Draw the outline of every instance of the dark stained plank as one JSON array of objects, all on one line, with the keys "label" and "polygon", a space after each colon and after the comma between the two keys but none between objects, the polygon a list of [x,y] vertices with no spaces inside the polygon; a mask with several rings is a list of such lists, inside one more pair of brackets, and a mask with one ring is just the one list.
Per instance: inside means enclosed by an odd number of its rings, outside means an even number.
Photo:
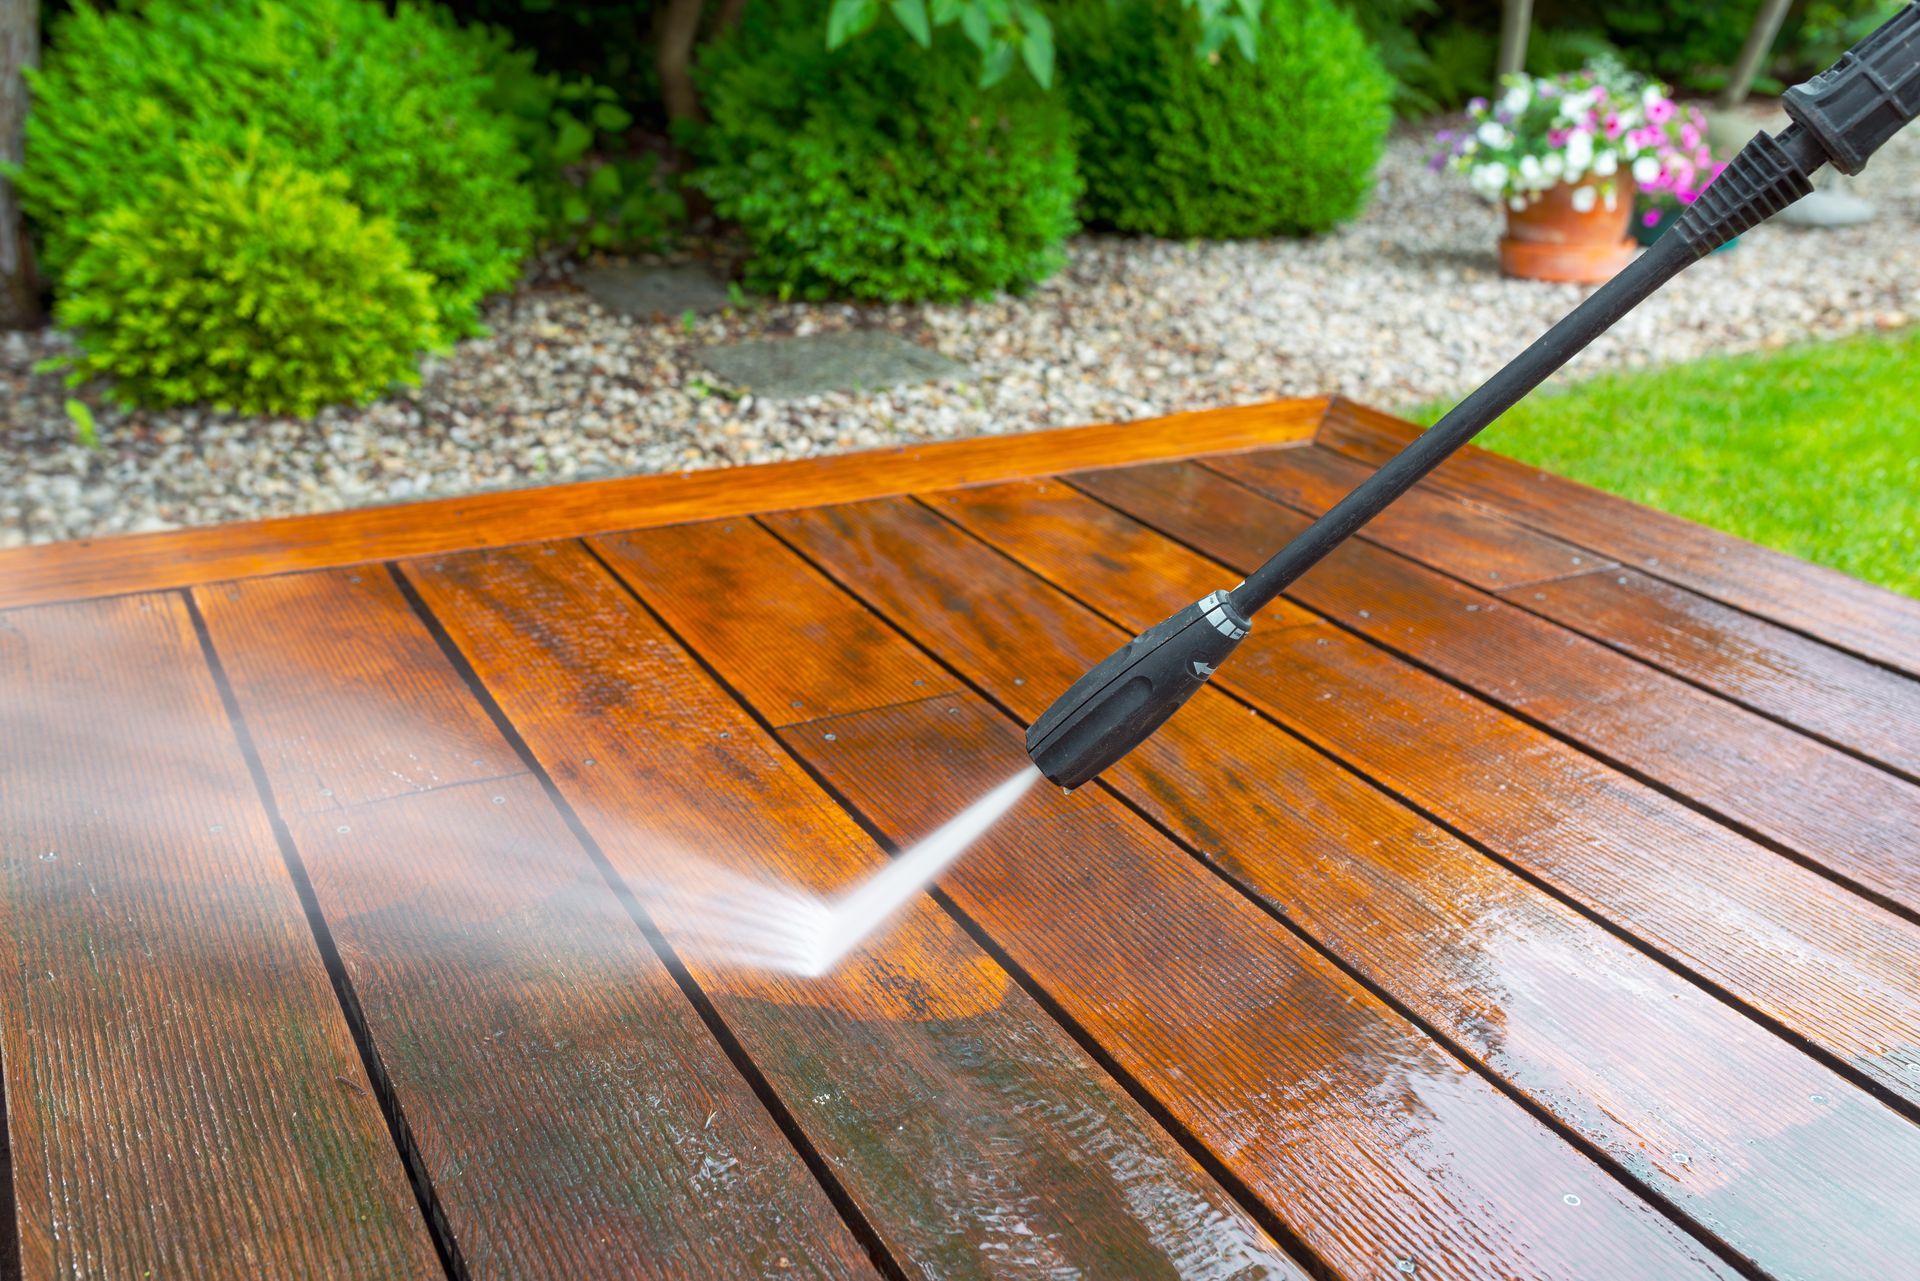
[{"label": "dark stained plank", "polygon": [[[1363,530],[1361,536],[1436,569],[1498,593],[1523,609],[1552,619],[1721,695],[1912,776],[1920,775],[1920,682],[1756,617],[1630,569],[1594,570],[1595,558],[1463,499],[1417,488]],[[1371,467],[1323,447],[1235,455],[1206,465],[1308,514],[1318,514],[1371,474]],[[1495,562],[1485,549],[1516,546],[1553,548],[1563,569],[1528,582]],[[1555,561],[1543,551],[1538,568],[1552,569]]]},{"label": "dark stained plank", "polygon": [[[1417,486],[1364,527],[1361,536],[1492,592],[1588,571],[1608,562],[1592,553],[1447,495]],[[1212,461],[1207,465],[1296,509],[1317,513],[1332,505],[1372,472],[1372,468],[1322,446],[1286,451],[1264,450]]]},{"label": "dark stained plank", "polygon": [[[1664,1223],[1643,1218],[1644,1206],[1344,973],[1138,819],[1089,791],[1064,803],[1051,791],[1004,820],[941,882],[1021,968],[1342,1275],[1389,1275],[1401,1259],[1443,1275],[1582,1274],[1570,1243],[1588,1232],[1622,1275],[1678,1269],[1703,1252]],[[820,720],[782,730],[782,736],[891,839],[902,842],[931,828],[1021,756],[1016,736],[969,695]],[[998,662],[1042,680],[1057,663],[1050,645],[1097,621],[1070,609],[1032,615],[1026,632],[1002,632]],[[769,517],[795,539],[847,539],[852,557],[878,553],[869,519],[899,502]],[[913,627],[991,629],[992,592],[981,592],[962,615],[916,613],[905,598],[897,615]],[[661,596],[663,609],[699,601],[703,594],[676,589]],[[751,632],[726,647],[735,655],[754,652]],[[1024,669],[1009,655],[1030,647],[1035,661]],[[804,591],[804,577],[782,581],[786,590]],[[1594,1213],[1563,1219],[1576,1202]],[[640,577],[634,562],[616,558],[615,565]],[[896,614],[878,592],[868,600]]]},{"label": "dark stained plank", "polygon": [[[1487,504],[1534,527],[1713,598],[1916,676],[1920,674],[1920,600],[1898,595],[1849,576],[1636,504],[1470,445],[1422,482],[1430,487]],[[1377,467],[1419,430],[1389,415],[1336,398],[1316,438],[1319,443]]]},{"label": "dark stained plank", "polygon": [[181,598],[167,594],[0,614],[0,976],[0,1027],[22,1272],[24,1277],[435,1276],[442,1268]]},{"label": "dark stained plank", "polygon": [[[1909,914],[1920,914],[1920,787],[1559,626],[1360,539],[1341,546],[1291,588],[1287,595],[1657,785],[1678,794]],[[1174,463],[1086,476],[1088,490],[1241,570],[1248,573],[1309,519],[1194,464]]]},{"label": "dark stained plank", "polygon": [[1632,570],[1607,571],[1571,577],[1507,594],[1506,599],[1593,636],[1733,700],[1920,780],[1920,680],[1880,667],[1779,626]]},{"label": "dark stained plank", "polygon": [[[1904,1182],[1920,1178],[1920,1130],[1869,1095],[1535,887],[1396,803],[1229,698],[1207,690],[1107,777],[1114,789],[1563,1123],[1598,1145],[1643,1184],[1774,1275],[1850,1278],[1880,1265],[1898,1272],[1920,1245]],[[914,505],[886,501],[863,509],[860,553],[827,543],[812,521],[805,539],[856,590],[886,602],[921,642],[1027,721],[1125,635],[976,540]],[[783,569],[724,528],[706,525],[707,545],[677,537],[684,565],[753,562],[765,593],[818,616],[858,611],[795,555]],[[701,612],[711,593],[681,581],[657,597],[678,629],[724,643],[738,658],[729,676],[751,686],[751,661],[777,668],[780,620],[713,622]],[[933,496],[927,501],[962,525],[1047,531],[1046,505],[1029,521],[1026,501],[1051,487],[1022,483]],[[1156,564],[1192,597],[1215,569],[1169,543]]]},{"label": "dark stained plank", "polygon": [[845,456],[803,459],[757,466],[629,477],[156,533],[127,535],[0,550],[0,607],[202,584],[293,570],[344,566],[395,557],[425,555],[908,492],[919,488],[989,482],[1058,471],[1304,441],[1313,434],[1328,402],[1319,397],[1181,414],[1158,419],[880,449]]},{"label": "dark stained plank", "polygon": [[[1213,681],[1655,951],[1739,999],[1913,1104],[1920,1098],[1920,928],[1894,915],[1349,634],[1327,627],[1267,627],[1264,618]],[[1169,539],[1126,516],[1057,485],[1032,485],[1019,523],[970,522],[999,545],[1130,629],[1149,625],[1222,571],[1196,555],[1184,575],[1113,574],[1071,549],[1075,537],[1123,564],[1147,555],[1169,560]],[[1024,529],[1044,523],[1052,533],[1028,539]]]},{"label": "dark stained plank", "polygon": [[632,884],[719,1012],[886,1246],[909,1274],[939,1277],[1076,1273],[1120,1277],[1303,1276],[1256,1224],[949,918],[926,899],[827,978],[804,979],[739,964],[703,945],[689,917],[689,892],[705,882],[783,886],[821,894],[859,881],[885,861],[879,849],[584,550],[572,543],[551,550],[478,554],[409,567],[407,571],[624,879]]},{"label": "dark stained plank", "polygon": [[477,703],[386,571],[334,571],[259,579],[198,592],[210,635],[357,995],[358,1004],[464,1263],[474,1276],[843,1276],[870,1273],[870,1262],[811,1173],[704,1024],[544,792]]}]

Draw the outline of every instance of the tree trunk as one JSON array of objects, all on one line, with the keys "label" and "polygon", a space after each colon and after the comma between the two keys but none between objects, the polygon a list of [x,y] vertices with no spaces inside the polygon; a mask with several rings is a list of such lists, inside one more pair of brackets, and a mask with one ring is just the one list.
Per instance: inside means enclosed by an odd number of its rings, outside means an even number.
[{"label": "tree trunk", "polygon": [[1790,0],[1762,0],[1758,14],[1739,55],[1729,81],[1718,98],[1718,106],[1731,107],[1744,101],[1764,59],[1772,47],[1790,4]]},{"label": "tree trunk", "polygon": [[[36,63],[38,47],[39,0],[0,0],[0,161],[16,163],[22,158],[22,134],[27,108],[27,95],[22,70]],[[29,328],[39,323],[38,289],[23,223],[14,191],[4,179],[0,179],[0,328]]]},{"label": "tree trunk", "polygon": [[730,31],[738,27],[742,19],[747,0],[722,0],[716,16],[714,27],[716,32]]},{"label": "tree trunk", "polygon": [[1532,0],[1505,0],[1503,7],[1501,37],[1496,72],[1499,77],[1523,73],[1531,24]]},{"label": "tree trunk", "polygon": [[704,0],[669,0],[656,10],[656,65],[668,118],[672,121],[701,119],[701,113],[691,70],[692,55],[699,31]]}]

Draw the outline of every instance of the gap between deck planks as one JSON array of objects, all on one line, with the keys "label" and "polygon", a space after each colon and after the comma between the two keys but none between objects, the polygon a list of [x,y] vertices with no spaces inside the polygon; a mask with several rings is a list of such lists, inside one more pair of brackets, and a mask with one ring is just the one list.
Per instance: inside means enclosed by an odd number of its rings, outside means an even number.
[{"label": "gap between deck planks", "polygon": [[[1636,943],[1691,973],[1827,1056],[1830,1064],[1884,1091],[1920,1117],[1920,993],[1911,977],[1920,970],[1920,928],[1390,654],[1348,631],[1327,627],[1256,628],[1212,682]],[[942,496],[942,507],[968,505],[968,528],[1131,631],[1233,578],[1234,572],[1059,481]],[[1152,564],[1153,573],[1125,572],[1137,564]],[[1088,554],[1096,547],[1118,570]]]},{"label": "gap between deck planks", "polygon": [[24,1276],[437,1276],[442,1268],[223,706],[184,600],[167,593],[0,613],[0,860],[7,927],[0,934],[0,1017],[20,1264]]},{"label": "gap between deck planks", "polygon": [[[1287,597],[1686,803],[1692,804],[1910,917],[1920,918],[1920,787],[1495,597],[1440,574],[1364,538],[1341,546],[1288,590]],[[1277,465],[1235,466],[1232,480],[1197,463],[1167,463],[1067,478],[1105,502],[1190,544],[1245,574],[1258,565],[1273,546],[1306,528],[1311,519],[1236,482],[1294,473]],[[1417,509],[1395,518],[1396,526],[1421,516]]]},{"label": "gap between deck planks", "polygon": [[[1470,445],[1444,463],[1422,482],[1425,487],[1483,502],[1530,525],[1663,579],[1911,675],[1920,675],[1920,602],[1840,573],[1591,488]],[[1375,467],[1387,460],[1420,430],[1416,425],[1336,396],[1314,440],[1320,444]]]},{"label": "gap between deck planks", "polygon": [[[1630,1177],[1764,1266],[1797,1276],[1848,1275],[1868,1255],[1896,1268],[1920,1241],[1884,1180],[1886,1168],[1920,1171],[1920,1131],[1868,1095],[1574,913],[1209,690],[1115,772],[1113,790],[1453,1045],[1459,1054],[1603,1151]],[[953,527],[909,505],[876,502],[856,508],[775,515],[766,522],[982,691],[1023,719],[1124,636]],[[858,635],[869,653],[877,618],[743,521],[601,539],[615,565],[726,671],[745,698],[775,713],[812,690],[785,661],[777,637]],[[832,686],[838,705],[814,706],[823,719],[786,731],[794,742],[823,729],[838,743],[846,716],[875,702],[856,682]],[[1852,1242],[1841,1272],[1831,1225],[1862,1222],[1861,1205],[1879,1202],[1885,1215]],[[746,581],[758,584],[755,610],[713,610]],[[1151,577],[1164,566],[1131,556],[1132,571]],[[962,505],[991,491],[933,499]]]},{"label": "gap between deck planks", "polygon": [[0,549],[0,608],[203,584],[277,573],[499,546],[804,505],[910,492],[916,488],[985,482],[1169,457],[1228,451],[1310,439],[1329,403],[1324,397],[1184,413],[1151,420],[966,439],[735,468],[636,476],[172,531]]},{"label": "gap between deck planks", "polygon": [[[1090,792],[1069,802],[1049,794],[1030,801],[987,836],[942,883],[955,905],[1074,1021],[1255,1190],[1342,1276],[1377,1274],[1406,1262],[1441,1275],[1664,1275],[1715,1264],[1531,1116],[1461,1066],[1378,998],[1126,810]],[[890,637],[856,606],[836,611],[821,602],[846,599],[748,521],[734,532],[669,530],[595,540],[611,564],[756,707],[777,719],[803,694],[786,669],[779,640],[807,621],[822,636]],[[1022,755],[1010,727],[970,694],[879,706],[861,682],[845,674],[829,688],[810,687],[814,718],[779,733],[853,807],[898,844],[930,828]],[[714,611],[734,577],[761,584],[762,611]],[[991,612],[990,591],[966,606]]]},{"label": "gap between deck planks", "polygon": [[729,1275],[856,1276],[872,1273],[864,1250],[658,958],[621,902],[383,568],[287,575],[197,590],[209,633],[326,926],[344,959],[365,1034],[416,1143],[418,1162],[466,1274],[557,1277]]},{"label": "gap between deck planks", "polygon": [[[1913,781],[1920,781],[1920,682],[1806,636],[1626,567],[1595,568],[1596,555],[1529,528],[1499,512],[1442,491],[1417,487],[1362,530],[1361,537],[1563,625]],[[1286,451],[1260,451],[1202,464],[1310,516],[1318,514],[1372,473],[1370,466],[1319,446]]]},{"label": "gap between deck planks", "polygon": [[627,885],[903,1274],[955,1277],[1064,1272],[1132,1277],[1261,1275],[1304,1278],[1297,1265],[938,907],[923,898],[897,927],[824,979],[793,979],[735,964],[700,937],[701,895],[765,884],[823,893],[864,878],[885,856],[580,545],[470,554],[406,566],[404,571],[623,883]]}]

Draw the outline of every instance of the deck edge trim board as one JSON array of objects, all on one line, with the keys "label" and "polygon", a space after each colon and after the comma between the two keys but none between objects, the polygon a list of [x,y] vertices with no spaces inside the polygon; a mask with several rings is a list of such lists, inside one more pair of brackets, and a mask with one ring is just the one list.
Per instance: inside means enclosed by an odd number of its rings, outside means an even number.
[{"label": "deck edge trim board", "polygon": [[249,726],[198,602],[189,590],[179,590],[237,744],[312,933],[337,1000],[415,1196],[446,1275],[454,1281],[465,1281],[471,1274],[374,1039],[359,997],[319,902],[305,864],[273,792]]},{"label": "deck edge trim board", "polygon": [[144,534],[130,534],[0,549],[0,608],[192,586],[275,573],[521,544],[910,491],[933,483],[948,487],[1004,480],[1072,467],[1096,467],[1311,441],[1331,401],[1319,396],[1170,415],[1142,421],[975,437],[739,467],[630,476]]}]

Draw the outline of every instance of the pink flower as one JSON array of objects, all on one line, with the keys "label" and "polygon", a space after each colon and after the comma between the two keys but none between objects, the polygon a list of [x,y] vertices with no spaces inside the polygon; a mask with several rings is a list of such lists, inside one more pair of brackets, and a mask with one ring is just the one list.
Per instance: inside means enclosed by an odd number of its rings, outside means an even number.
[{"label": "pink flower", "polygon": [[1681,125],[1679,132],[1681,147],[1690,150],[1696,150],[1700,147],[1702,140],[1701,133],[1698,127],[1692,122],[1688,122]]},{"label": "pink flower", "polygon": [[1553,147],[1557,148],[1565,146],[1571,135],[1571,131],[1566,129],[1549,129],[1548,138],[1549,144]]},{"label": "pink flower", "polygon": [[1619,115],[1611,112],[1604,117],[1604,132],[1606,137],[1611,140],[1619,138],[1624,129],[1624,125]]},{"label": "pink flower", "polygon": [[1656,209],[1647,209],[1642,216],[1642,221],[1644,226],[1651,227],[1658,225],[1661,220],[1661,213]]},{"label": "pink flower", "polygon": [[1697,198],[1699,193],[1696,189],[1686,186],[1677,186],[1675,192],[1675,196],[1682,204],[1692,204]]},{"label": "pink flower", "polygon": [[1673,117],[1676,109],[1674,104],[1670,99],[1658,98],[1647,106],[1647,116],[1652,125],[1663,125]]}]

